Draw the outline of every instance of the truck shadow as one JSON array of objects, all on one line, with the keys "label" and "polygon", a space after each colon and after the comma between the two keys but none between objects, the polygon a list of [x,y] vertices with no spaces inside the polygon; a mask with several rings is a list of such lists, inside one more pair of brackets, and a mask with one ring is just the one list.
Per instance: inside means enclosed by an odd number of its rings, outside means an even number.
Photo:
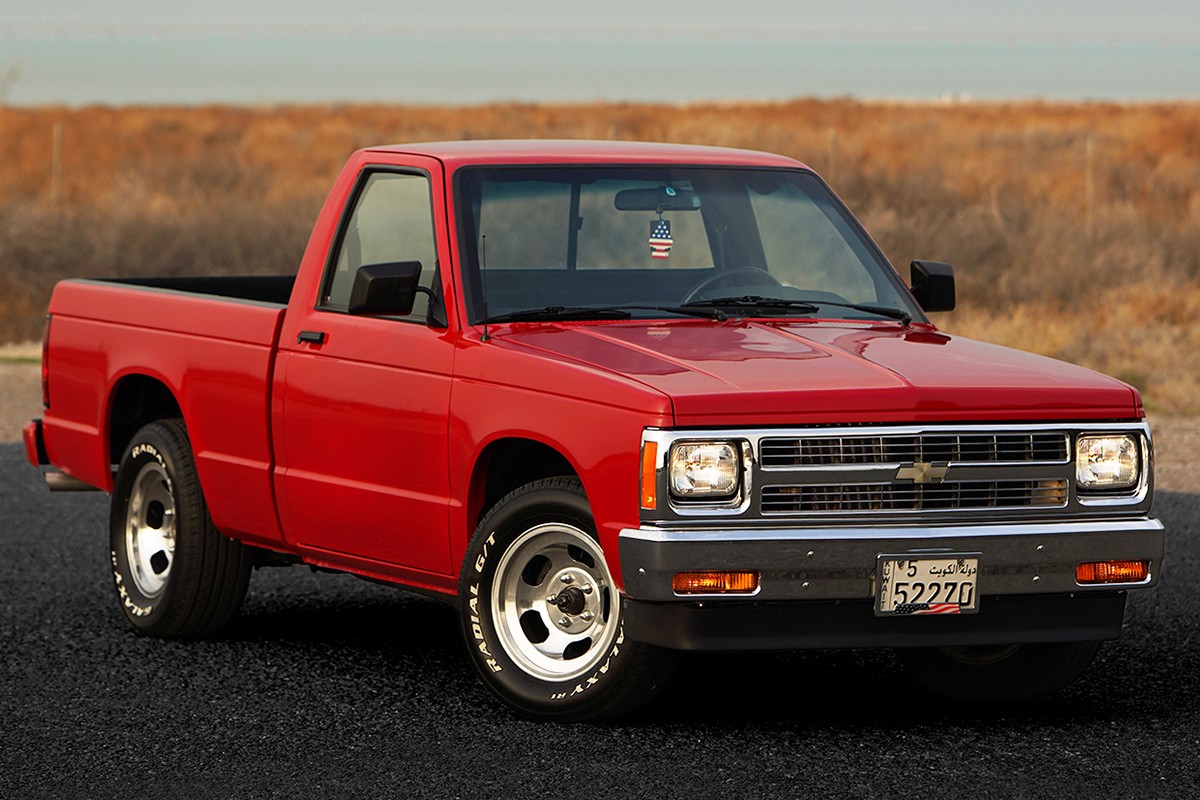
[{"label": "truck shadow", "polygon": [[[964,703],[937,697],[910,675],[890,651],[823,651],[761,654],[691,655],[661,696],[632,724],[692,727],[708,723],[759,728],[860,729],[865,726],[911,732],[914,725],[948,724],[971,727],[1085,723],[1118,725],[1152,716],[1169,717],[1195,713],[1194,700],[1200,690],[1200,681],[1155,664],[1196,662],[1200,649],[1178,646],[1156,647],[1150,655],[1136,653],[1118,643],[1107,645],[1091,668],[1078,682],[1055,696],[1021,703],[994,705]],[[1137,687],[1160,687],[1151,703]]]},{"label": "truck shadow", "polygon": [[[866,725],[903,732],[917,725],[949,724],[970,728],[1111,723],[1115,725],[1152,716],[1196,715],[1195,698],[1200,695],[1200,673],[1177,665],[1200,663],[1200,642],[1195,623],[1140,604],[1131,608],[1139,623],[1120,641],[1107,644],[1090,670],[1076,684],[1054,697],[1022,704],[984,707],[938,699],[908,674],[889,650],[786,652],[684,655],[676,674],[653,703],[631,719],[614,723],[620,727],[681,729],[717,725],[770,730],[856,730]],[[438,713],[493,719],[510,715],[479,684],[464,651],[456,610],[447,604],[379,587],[346,585],[324,596],[259,598],[235,624],[223,641],[253,646],[264,662],[288,659],[298,673],[362,675],[375,671],[438,689],[432,695],[457,698]],[[1151,701],[1137,687],[1156,687]]]},{"label": "truck shadow", "polygon": [[[1095,663],[1077,683],[1052,698],[1027,703],[992,707],[958,704],[937,697],[912,678],[888,650],[783,652],[685,655],[674,678],[648,708],[621,726],[691,726],[711,723],[766,728],[860,728],[865,724],[903,729],[918,718],[923,725],[944,722],[968,726],[1110,722],[1117,725],[1147,717],[1200,719],[1195,699],[1200,693],[1200,633],[1200,600],[1184,578],[1200,566],[1200,546],[1181,534],[1200,511],[1200,496],[1163,492],[1155,509],[1168,527],[1168,568],[1158,589],[1130,595],[1123,638],[1105,645]],[[473,697],[469,707],[484,715],[506,715],[479,684],[465,653],[454,606],[340,575],[312,575],[300,568],[257,572],[244,611],[224,639],[262,647],[266,659],[285,654],[299,665],[310,658],[332,670],[362,672],[364,661],[384,670],[400,670],[413,682],[441,684],[443,689]]]}]

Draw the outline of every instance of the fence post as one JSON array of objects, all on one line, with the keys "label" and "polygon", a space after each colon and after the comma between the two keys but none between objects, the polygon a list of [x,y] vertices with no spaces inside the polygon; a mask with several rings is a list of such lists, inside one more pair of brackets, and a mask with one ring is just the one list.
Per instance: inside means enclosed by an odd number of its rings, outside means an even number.
[{"label": "fence post", "polygon": [[51,189],[51,203],[53,208],[57,210],[60,206],[62,197],[62,175],[63,125],[60,120],[53,125],[52,158]]},{"label": "fence post", "polygon": [[1094,133],[1089,133],[1086,140],[1085,213],[1086,236],[1089,244],[1093,243],[1095,235],[1095,140]]},{"label": "fence post", "polygon": [[828,131],[828,157],[827,161],[828,167],[828,172],[826,178],[830,184],[836,184],[836,166],[837,144],[837,129],[831,126]]}]

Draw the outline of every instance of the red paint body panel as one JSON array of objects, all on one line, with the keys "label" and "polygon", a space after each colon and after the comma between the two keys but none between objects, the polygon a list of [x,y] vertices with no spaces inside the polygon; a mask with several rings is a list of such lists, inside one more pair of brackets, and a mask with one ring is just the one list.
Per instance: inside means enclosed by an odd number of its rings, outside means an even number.
[{"label": "red paint body panel", "polygon": [[[944,334],[924,324],[669,319],[664,321],[493,325],[488,339],[464,324],[462,272],[451,195],[455,169],[475,164],[712,164],[796,169],[798,161],[765,153],[669,145],[532,141],[411,145],[358,151],[339,175],[314,226],[287,307],[102,282],[67,281],[55,289],[48,359],[52,405],[44,417],[45,442],[52,464],[81,480],[111,491],[109,441],[114,390],[128,376],[144,376],[165,385],[181,407],[212,516],[223,532],[251,543],[300,554],[308,562],[451,594],[474,522],[473,481],[488,445],[511,438],[536,441],[561,453],[582,479],[613,574],[619,576],[617,533],[638,524],[639,443],[645,427],[735,427],[865,422],[1132,419],[1143,416],[1140,401],[1131,387],[1084,369]],[[375,164],[422,170],[431,177],[438,262],[448,325],[444,328],[333,313],[316,308],[321,277],[345,207],[364,168]],[[326,333],[322,344],[297,343],[304,330]]]},{"label": "red paint body panel", "polygon": [[[467,482],[481,453],[490,443],[507,438],[530,439],[552,447],[569,459],[582,481],[600,531],[601,543],[618,580],[616,537],[621,528],[638,525],[638,477],[641,434],[644,427],[667,427],[673,422],[669,398],[651,386],[592,366],[512,346],[503,335],[484,343],[476,339],[464,339],[456,363],[456,379],[451,407],[450,471],[455,505],[451,528],[462,533],[476,527],[466,514]],[[454,536],[453,560],[461,562],[469,538]]]},{"label": "red paint body panel", "polygon": [[52,404],[43,417],[49,459],[66,473],[111,492],[109,431],[113,394],[122,377],[147,376],[165,385],[179,404],[196,456],[198,470],[213,519],[227,533],[261,544],[276,544],[281,538],[272,498],[270,434],[265,402],[277,331],[284,309],[263,304],[229,302],[207,297],[96,282],[68,281],[57,286],[49,308],[56,317],[48,353]]},{"label": "red paint body panel", "polygon": [[801,162],[779,155],[757,151],[705,146],[651,143],[568,140],[490,140],[486,141],[437,142],[371,148],[368,152],[378,157],[417,155],[435,158],[442,163],[447,175],[464,166],[518,164],[673,164],[795,168],[804,166]]},{"label": "red paint body panel", "polygon": [[657,323],[564,323],[520,326],[504,339],[544,352],[565,356],[654,386],[673,399],[677,425],[683,427],[925,421],[1096,419],[1128,418],[1135,414],[1135,393],[1126,385],[1089,370],[1002,347],[937,333],[931,326],[835,322],[809,323],[732,320],[718,325],[708,321],[680,320]]},{"label": "red paint body panel", "polygon": [[27,460],[32,466],[44,466],[43,460],[39,451],[38,432],[38,425],[37,421],[31,421],[23,426],[22,431],[22,437]]}]

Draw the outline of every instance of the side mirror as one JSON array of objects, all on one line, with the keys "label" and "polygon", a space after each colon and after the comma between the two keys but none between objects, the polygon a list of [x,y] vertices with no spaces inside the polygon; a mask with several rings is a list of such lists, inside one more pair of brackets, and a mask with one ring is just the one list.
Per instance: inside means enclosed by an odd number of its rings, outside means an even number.
[{"label": "side mirror", "polygon": [[921,260],[913,260],[910,266],[911,290],[914,297],[925,312],[951,311],[955,308],[956,302],[953,267],[947,263]]},{"label": "side mirror", "polygon": [[376,316],[405,316],[412,313],[422,266],[419,261],[406,261],[364,265],[357,270],[349,299],[347,310],[351,315]]}]

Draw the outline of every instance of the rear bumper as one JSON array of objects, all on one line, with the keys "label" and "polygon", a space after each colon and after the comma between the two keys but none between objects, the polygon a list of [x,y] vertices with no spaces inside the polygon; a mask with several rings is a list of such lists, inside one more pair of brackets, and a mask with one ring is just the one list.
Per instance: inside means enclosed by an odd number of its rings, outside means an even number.
[{"label": "rear bumper", "polygon": [[[32,420],[23,427],[23,439],[27,461],[33,466],[40,468],[52,465],[45,446],[42,420]],[[56,469],[42,471],[43,477],[48,488],[55,492],[68,492],[99,491],[98,487],[89,484]]]},{"label": "rear bumper", "polygon": [[28,422],[22,429],[23,439],[27,461],[34,467],[48,466],[50,462],[44,443],[42,421],[39,419]]},{"label": "rear bumper", "polygon": [[[1164,534],[1161,522],[1148,518],[978,525],[894,526],[736,530],[625,529],[620,536],[620,559],[629,609],[625,629],[631,638],[678,649],[753,649],[938,645],[1117,638],[1119,634],[1126,589],[1155,585],[1163,560]],[[943,615],[914,618],[874,616],[875,568],[879,554],[934,556],[939,553],[974,553],[979,557],[979,613],[947,617]],[[671,584],[676,572],[707,569],[750,570],[761,573],[760,589],[752,596],[678,596]],[[1085,561],[1144,560],[1150,563],[1150,576],[1142,583],[1081,586],[1076,581],[1076,565]]]}]

